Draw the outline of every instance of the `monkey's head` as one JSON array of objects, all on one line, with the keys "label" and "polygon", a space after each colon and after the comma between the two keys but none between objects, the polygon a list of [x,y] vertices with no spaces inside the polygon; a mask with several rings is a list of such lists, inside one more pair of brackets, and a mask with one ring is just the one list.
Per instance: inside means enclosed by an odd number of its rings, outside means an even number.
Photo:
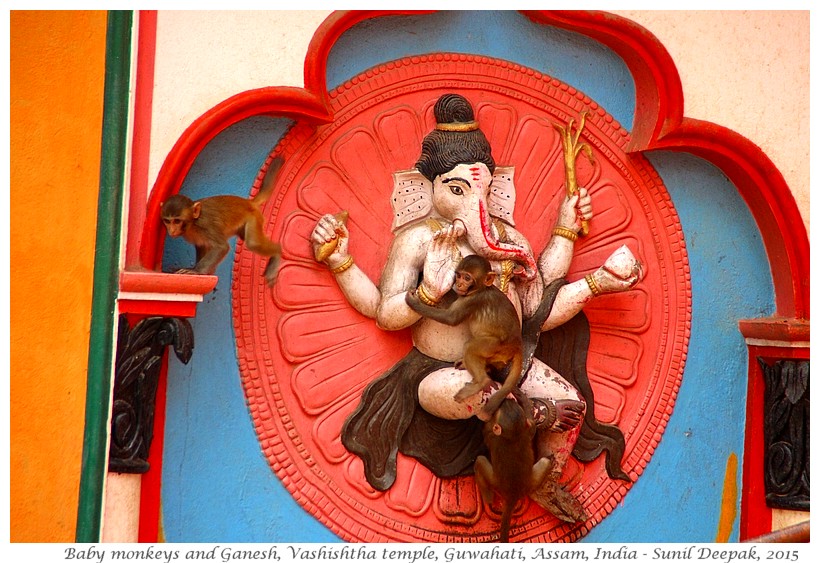
[{"label": "monkey's head", "polygon": [[184,235],[187,230],[200,215],[201,205],[199,202],[195,202],[186,196],[180,194],[176,194],[167,199],[161,206],[161,219],[167,230],[169,236],[175,238]]},{"label": "monkey's head", "polygon": [[496,275],[487,259],[477,255],[470,255],[461,260],[456,269],[456,278],[453,289],[459,296],[466,296],[493,285]]},{"label": "monkey's head", "polygon": [[527,416],[523,405],[516,399],[508,398],[503,401],[490,420],[485,423],[489,431],[496,436],[507,439],[512,439],[529,434],[534,434],[535,430],[533,420]]}]

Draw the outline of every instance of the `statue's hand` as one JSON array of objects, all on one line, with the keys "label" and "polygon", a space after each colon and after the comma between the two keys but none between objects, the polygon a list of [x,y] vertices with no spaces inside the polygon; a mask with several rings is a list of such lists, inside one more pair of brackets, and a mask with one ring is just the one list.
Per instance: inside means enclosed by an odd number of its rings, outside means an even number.
[{"label": "statue's hand", "polygon": [[572,230],[577,233],[581,230],[581,225],[582,221],[590,221],[593,216],[591,197],[586,189],[581,187],[571,196],[566,197],[561,206],[557,223],[557,226]]},{"label": "statue's hand", "polygon": [[455,280],[455,269],[460,259],[456,244],[457,239],[465,233],[464,225],[458,222],[433,234],[433,237],[428,246],[428,250],[423,270],[423,282],[427,294],[436,301],[449,291]]},{"label": "statue's hand", "polygon": [[321,217],[317,223],[311,235],[311,243],[314,252],[314,256],[320,256],[322,248],[330,248],[324,245],[330,245],[335,242],[335,248],[330,255],[323,260],[331,269],[343,263],[349,256],[348,248],[349,236],[349,232],[344,222],[333,215],[328,214]]},{"label": "statue's hand", "polygon": [[632,255],[631,251],[624,245],[615,251],[607,260],[602,267],[595,271],[592,275],[595,284],[599,289],[601,293],[609,293],[623,291],[630,289],[642,279],[644,275],[643,267],[640,261]]}]

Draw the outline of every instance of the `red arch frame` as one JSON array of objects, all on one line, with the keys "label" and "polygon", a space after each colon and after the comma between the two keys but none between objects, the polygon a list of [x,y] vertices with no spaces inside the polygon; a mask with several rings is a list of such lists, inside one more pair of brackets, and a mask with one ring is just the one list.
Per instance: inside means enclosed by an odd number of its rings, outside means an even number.
[{"label": "red arch frame", "polygon": [[[637,118],[632,129],[631,151],[672,150],[694,154],[714,164],[729,178],[748,205],[761,233],[771,267],[778,317],[809,319],[809,239],[796,202],[780,171],[759,147],[744,137],[720,125],[683,117],[683,92],[678,72],[667,50],[648,30],[622,17],[599,11],[529,11],[524,13],[530,20],[543,25],[551,25],[583,34],[608,46],[625,61],[635,80]],[[248,117],[262,115],[285,117],[316,123],[330,122],[333,118],[328,108],[326,80],[326,62],[331,49],[342,34],[360,22],[383,16],[393,16],[420,12],[400,11],[339,11],[330,15],[318,28],[309,46],[304,67],[305,88],[285,87],[268,87],[241,92],[225,100],[198,118],[185,130],[163,163],[149,199],[140,250],[140,264],[154,270],[161,259],[163,240],[158,206],[164,198],[178,191],[195,158],[209,141],[226,128]]]}]

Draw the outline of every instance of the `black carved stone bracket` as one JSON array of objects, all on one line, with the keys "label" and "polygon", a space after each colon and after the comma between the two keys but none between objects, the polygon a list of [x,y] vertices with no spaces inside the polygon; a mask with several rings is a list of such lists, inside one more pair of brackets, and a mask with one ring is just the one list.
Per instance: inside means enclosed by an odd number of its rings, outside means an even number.
[{"label": "black carved stone bracket", "polygon": [[193,349],[193,333],[190,323],[183,318],[152,317],[141,320],[131,330],[125,315],[120,315],[116,359],[109,459],[109,471],[124,473],[145,473],[150,468],[147,460],[153,433],[156,393],[163,356],[167,347],[171,344],[178,359],[187,364],[191,357]]},{"label": "black carved stone bracket", "polygon": [[810,421],[809,360],[780,360],[771,365],[758,358],[764,377],[765,384],[764,413],[764,474],[767,505],[772,508],[810,511],[809,453]]}]

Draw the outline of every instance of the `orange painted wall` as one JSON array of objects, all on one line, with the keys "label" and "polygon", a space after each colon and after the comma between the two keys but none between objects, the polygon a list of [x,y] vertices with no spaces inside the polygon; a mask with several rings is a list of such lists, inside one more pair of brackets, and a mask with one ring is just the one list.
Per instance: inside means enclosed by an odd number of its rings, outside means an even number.
[{"label": "orange painted wall", "polygon": [[105,55],[106,12],[11,11],[10,16],[10,162],[11,166],[10,337],[11,358],[10,447],[10,539],[14,542],[70,542],[74,540],[83,440],[85,396],[99,172]]}]

